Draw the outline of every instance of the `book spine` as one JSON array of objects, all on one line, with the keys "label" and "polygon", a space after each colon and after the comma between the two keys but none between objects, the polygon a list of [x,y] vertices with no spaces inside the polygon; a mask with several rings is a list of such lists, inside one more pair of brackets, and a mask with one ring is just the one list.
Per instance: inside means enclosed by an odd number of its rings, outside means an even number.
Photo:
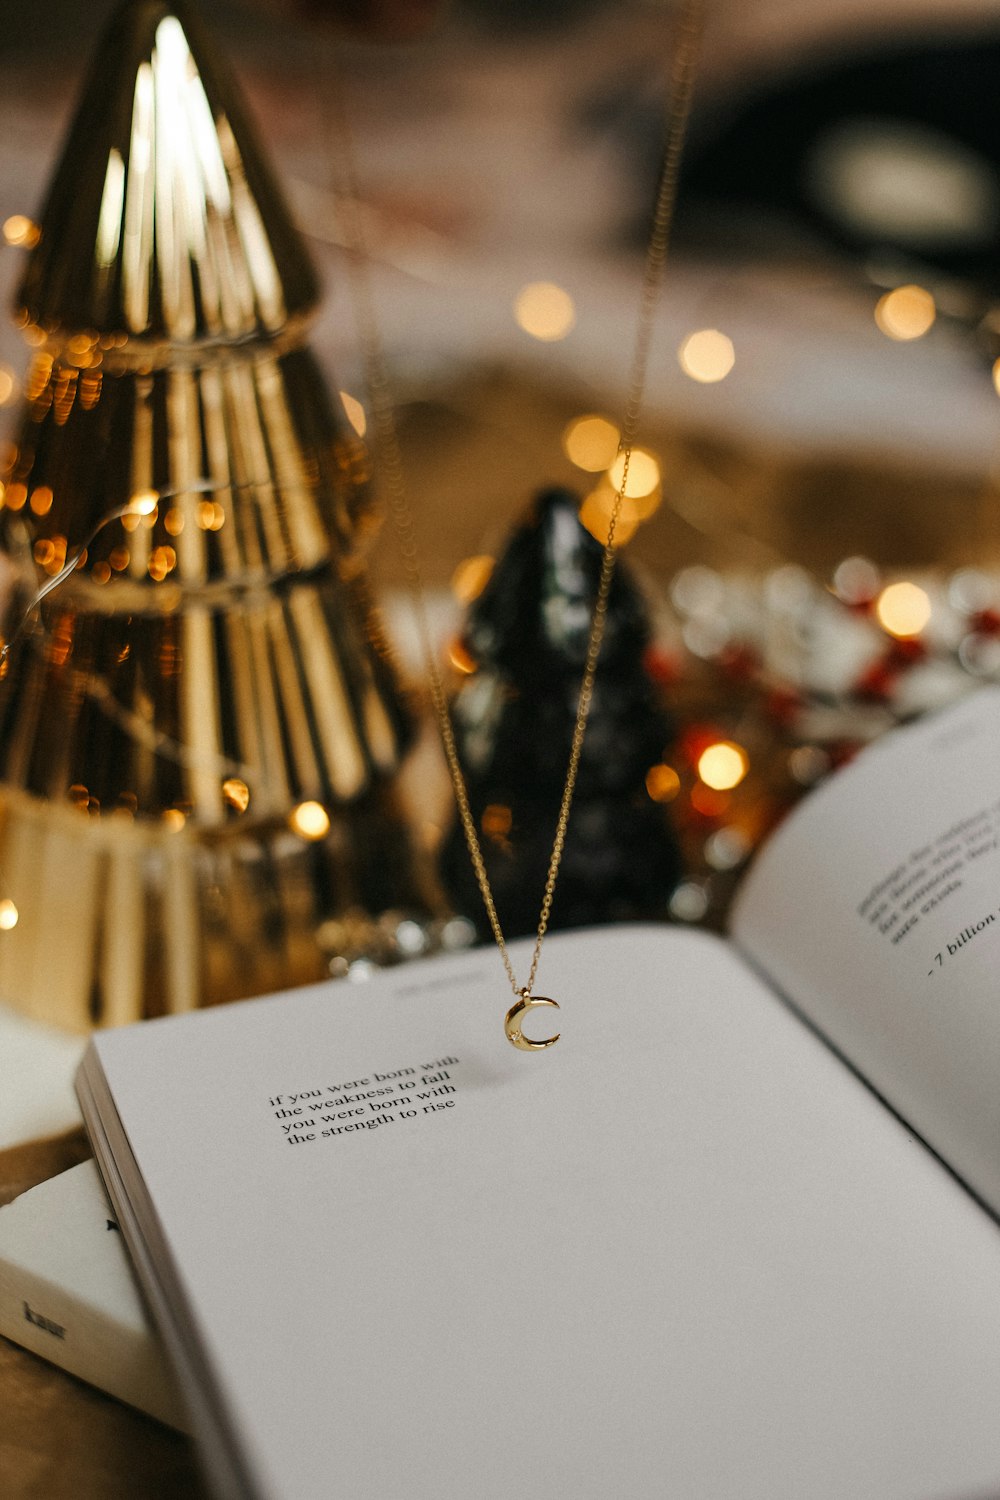
[{"label": "book spine", "polygon": [[157,1339],[150,1329],[132,1327],[21,1266],[0,1261],[0,1334],[72,1375],[178,1429],[186,1430],[188,1424]]}]

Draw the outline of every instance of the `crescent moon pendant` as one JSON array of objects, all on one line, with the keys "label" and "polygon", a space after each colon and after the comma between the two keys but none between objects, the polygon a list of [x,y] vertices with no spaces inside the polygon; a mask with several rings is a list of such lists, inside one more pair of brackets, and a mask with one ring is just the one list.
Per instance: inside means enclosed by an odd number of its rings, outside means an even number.
[{"label": "crescent moon pendant", "polygon": [[522,1028],[522,1022],[531,1010],[544,1007],[559,1008],[558,1002],[548,997],[530,995],[526,990],[522,990],[519,998],[506,1014],[504,1026],[507,1037],[513,1046],[525,1051],[544,1050],[559,1040],[560,1033],[541,1040],[534,1040],[524,1035]]}]

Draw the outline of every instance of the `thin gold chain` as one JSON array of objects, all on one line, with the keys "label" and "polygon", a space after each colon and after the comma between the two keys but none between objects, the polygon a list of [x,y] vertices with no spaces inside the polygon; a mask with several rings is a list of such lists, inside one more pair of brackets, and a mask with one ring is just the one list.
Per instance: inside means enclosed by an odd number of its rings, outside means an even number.
[{"label": "thin gold chain", "polygon": [[663,280],[677,195],[681,157],[691,109],[703,20],[704,0],[682,0],[673,55],[663,161],[643,273],[633,355],[619,445],[623,467],[610,518],[589,635],[568,764],[546,878],[527,984],[519,987],[499,919],[470,805],[446,694],[428,621],[413,515],[408,502],[393,399],[369,271],[370,259],[360,197],[352,131],[343,104],[343,82],[322,94],[330,110],[337,148],[334,154],[335,191],[341,215],[359,337],[365,366],[381,489],[396,532],[429,679],[431,698],[468,851],[491,928],[513,995],[527,997],[533,992],[544,938],[547,933],[593,695],[615,564],[615,534],[628,480],[631,457],[643,401],[655,311]]}]

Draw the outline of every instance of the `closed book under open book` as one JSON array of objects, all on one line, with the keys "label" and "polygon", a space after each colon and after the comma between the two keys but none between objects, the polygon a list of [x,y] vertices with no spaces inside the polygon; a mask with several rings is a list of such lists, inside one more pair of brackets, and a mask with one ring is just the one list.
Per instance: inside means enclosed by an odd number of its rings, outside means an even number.
[{"label": "closed book under open book", "polygon": [[28,1191],[0,1210],[0,1334],[86,1381],[172,1425],[184,1426],[183,1411],[156,1335],[149,1325],[94,1163],[87,1160]]},{"label": "closed book under open book", "polygon": [[96,1036],[78,1075],[80,1100],[118,1219],[176,1371],[211,1484],[220,1496],[299,1500],[303,1497],[665,1497],[675,1500],[964,1500],[1000,1491],[1000,849],[1000,694],[983,693],[880,744],[810,798],[764,850],[737,906],[732,941],[664,927],[625,927],[559,935],[547,941],[538,990],[561,1001],[559,1046],[530,1057],[509,1048],[500,1023],[508,999],[495,951],[421,962],[358,985],[335,983]]}]

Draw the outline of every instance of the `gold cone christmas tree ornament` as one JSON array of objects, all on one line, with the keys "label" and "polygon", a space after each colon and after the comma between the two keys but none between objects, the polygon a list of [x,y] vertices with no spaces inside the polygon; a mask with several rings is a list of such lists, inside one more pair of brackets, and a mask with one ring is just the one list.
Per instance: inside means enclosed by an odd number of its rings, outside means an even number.
[{"label": "gold cone christmas tree ornament", "polygon": [[19,294],[26,318],[62,344],[73,338],[80,353],[87,337],[140,366],[159,349],[160,362],[174,363],[176,344],[206,346],[256,338],[288,341],[319,299],[315,273],[250,126],[236,85],[189,7],[164,0],[136,0],[119,8],[99,48],[42,213],[42,233]]},{"label": "gold cone christmas tree ornament", "polygon": [[[16,579],[0,682],[0,895],[16,904],[20,920],[0,936],[0,997],[48,1019],[76,1026],[124,1021],[317,979],[325,974],[330,921],[354,910],[427,909],[394,782],[410,731],[366,596],[361,545],[372,524],[366,451],[331,400],[303,337],[318,295],[314,272],[258,148],[231,79],[186,8],[156,0],[133,0],[120,9],[99,52],[48,196],[19,294],[20,322],[36,351],[0,511],[0,560]],[[60,580],[23,631],[16,624],[26,599]]]}]

